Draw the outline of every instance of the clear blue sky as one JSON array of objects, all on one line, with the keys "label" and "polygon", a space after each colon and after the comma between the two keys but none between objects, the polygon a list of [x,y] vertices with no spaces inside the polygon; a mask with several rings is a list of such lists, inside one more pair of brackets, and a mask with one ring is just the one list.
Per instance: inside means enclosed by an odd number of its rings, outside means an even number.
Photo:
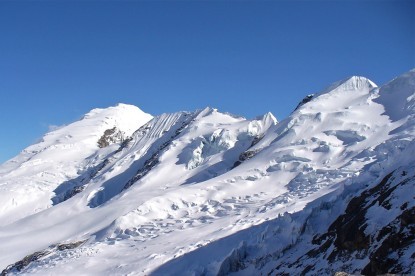
[{"label": "clear blue sky", "polygon": [[271,111],[279,119],[286,117],[306,94],[321,90],[331,83],[352,75],[364,75],[380,85],[415,66],[415,1],[366,1],[205,1],[201,2],[179,1],[148,2],[120,1],[55,1],[0,1],[0,120],[2,125],[0,135],[0,163],[34,142],[48,130],[48,126],[65,124],[77,119],[92,108],[110,106],[120,102],[133,104],[154,115],[182,110],[192,110],[209,106],[250,118]]}]

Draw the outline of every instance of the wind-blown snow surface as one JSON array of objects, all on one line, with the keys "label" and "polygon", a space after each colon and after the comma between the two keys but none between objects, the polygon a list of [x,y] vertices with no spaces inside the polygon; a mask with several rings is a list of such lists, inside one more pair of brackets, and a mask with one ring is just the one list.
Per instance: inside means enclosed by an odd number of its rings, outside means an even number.
[{"label": "wind-blown snow surface", "polygon": [[[181,112],[157,116],[147,123],[137,123],[137,130],[121,144],[116,144],[97,150],[96,142],[112,124],[102,125],[102,118],[95,121],[96,135],[91,136],[85,153],[71,156],[65,148],[57,148],[48,158],[25,152],[0,167],[0,182],[6,204],[1,214],[0,243],[0,267],[4,268],[36,252],[25,265],[11,267],[7,272],[17,273],[62,274],[66,273],[183,275],[215,274],[302,273],[317,273],[341,270],[358,273],[364,269],[379,244],[374,244],[358,257],[326,259],[321,252],[334,252],[335,241],[330,249],[319,251],[299,265],[294,263],[312,250],[311,241],[314,237],[337,229],[336,225],[329,227],[342,213],[350,200],[381,181],[385,176],[403,166],[398,173],[412,169],[413,158],[415,74],[414,69],[380,88],[364,77],[352,77],[336,83],[304,102],[286,119],[278,123],[270,113],[250,121],[209,108],[194,112]],[[395,182],[383,185],[399,185],[390,201],[389,221],[382,222],[373,206],[365,211],[366,235],[371,237],[397,219],[401,213],[412,208],[414,181],[408,179],[403,186]],[[402,251],[401,272],[413,273],[414,242],[410,242]],[[57,139],[74,133],[73,124],[59,130],[49,142],[48,147],[53,147]],[[52,156],[55,161],[48,167],[28,167],[44,163]],[[55,245],[85,241],[80,247]],[[322,261],[320,266],[308,267],[312,260]],[[93,133],[89,128],[80,132],[79,137]],[[30,189],[31,198],[25,195],[24,189]],[[39,180],[37,168],[46,180]],[[373,202],[368,195],[365,202]],[[64,163],[57,162],[66,156]],[[78,138],[79,143],[87,138]]]}]

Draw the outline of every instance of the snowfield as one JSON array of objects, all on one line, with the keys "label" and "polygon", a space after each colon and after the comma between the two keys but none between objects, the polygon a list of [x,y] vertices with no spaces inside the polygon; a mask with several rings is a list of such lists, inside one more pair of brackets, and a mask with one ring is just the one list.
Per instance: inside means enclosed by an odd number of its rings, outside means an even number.
[{"label": "snowfield", "polygon": [[214,108],[152,116],[133,106],[123,104],[105,109],[94,109],[78,121],[46,134],[41,142],[27,148],[14,158],[0,166],[0,266],[5,274],[75,275],[203,275],[332,274],[338,271],[358,274],[415,273],[415,177],[413,173],[415,161],[414,127],[415,105],[415,69],[380,87],[366,78],[355,76],[333,84],[323,91],[305,98],[289,117],[279,122],[269,113],[251,120],[220,112]]}]

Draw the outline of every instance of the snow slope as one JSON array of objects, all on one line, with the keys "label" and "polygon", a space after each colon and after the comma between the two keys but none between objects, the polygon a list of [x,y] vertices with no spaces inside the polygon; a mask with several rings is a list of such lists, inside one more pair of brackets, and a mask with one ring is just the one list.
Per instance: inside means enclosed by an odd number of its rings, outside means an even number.
[{"label": "snow slope", "polygon": [[[280,143],[274,154],[283,149],[285,137],[279,133],[294,133],[288,141],[295,145],[295,138],[300,134],[302,145],[307,145],[307,159],[317,160],[309,157],[310,152],[329,154],[336,144],[327,140],[317,146],[310,147],[310,141],[305,139],[311,131],[310,127],[300,132],[301,125],[311,126],[328,136],[335,135],[346,147],[341,148],[341,153],[329,158],[320,159],[320,163],[326,165],[324,169],[303,170],[298,180],[286,186],[292,189],[284,198],[276,197],[278,203],[285,208],[305,199],[309,202],[305,207],[295,212],[289,211],[270,221],[226,237],[165,264],[154,271],[154,275],[175,275],[185,270],[190,274],[226,275],[234,273],[238,275],[331,274],[340,271],[356,274],[414,273],[415,239],[414,231],[415,227],[413,202],[415,198],[414,189],[415,181],[412,173],[414,166],[414,145],[413,113],[408,111],[408,104],[401,104],[401,110],[394,108],[394,114],[404,114],[399,121],[388,116],[388,107],[378,104],[388,95],[393,94],[397,102],[410,101],[409,90],[415,95],[415,85],[409,86],[415,78],[415,74],[411,71],[379,89],[368,83],[368,93],[354,93],[346,98],[340,98],[350,92],[349,88],[357,85],[340,86],[321,94],[299,110],[298,114],[309,114],[310,110],[317,109],[322,119],[331,116],[329,124],[308,124],[298,120],[297,111],[289,118],[278,125],[275,139],[270,138],[266,143]],[[310,198],[310,187],[314,190],[328,185],[332,189],[325,195],[320,189],[318,198]],[[286,163],[279,161],[277,169],[287,169]],[[332,164],[333,159],[339,164],[335,168]],[[312,116],[302,117],[307,121]],[[336,129],[328,131],[326,126]],[[316,133],[311,133],[312,137],[317,138]],[[345,135],[346,131],[354,135]]]},{"label": "snow slope", "polygon": [[[108,127],[96,121],[94,126],[101,129],[94,138],[93,152],[78,159],[67,158],[62,166],[47,167],[44,171],[56,175],[74,168],[78,171],[36,193],[38,196],[25,206],[23,215],[18,207],[0,212],[7,219],[0,228],[0,267],[7,268],[4,273],[59,274],[86,274],[188,275],[291,273],[332,273],[339,270],[355,273],[363,271],[379,249],[383,242],[367,243],[364,248],[353,248],[355,255],[343,259],[341,243],[334,238],[342,235],[335,221],[349,210],[345,207],[357,197],[369,207],[358,206],[364,219],[357,220],[356,224],[367,223],[363,237],[377,237],[380,229],[391,229],[407,210],[412,213],[413,182],[410,171],[414,163],[413,96],[415,92],[415,71],[413,70],[379,88],[369,79],[355,76],[336,83],[302,102],[289,117],[278,123],[270,112],[251,121],[209,108],[193,112],[181,112],[156,116],[151,121],[138,124],[134,133],[125,131],[130,138],[119,144],[97,149],[96,142]],[[1,167],[1,179],[9,181],[4,185],[7,199],[28,200],[12,189],[22,185],[39,187],[26,182],[32,176],[9,163]],[[380,271],[413,273],[413,239],[410,234],[407,246],[392,249],[403,259],[390,258],[394,264]],[[381,211],[373,202],[387,196],[391,206],[385,221],[380,220]],[[324,235],[332,237],[330,248],[317,249]],[[386,190],[396,186],[392,194],[372,195],[376,186],[382,191],[384,185]],[[407,231],[412,225],[409,220],[406,226],[393,228],[395,234]],[[393,171],[394,181],[381,181]],[[69,126],[60,129],[68,135],[74,131]],[[330,260],[324,253],[341,252]],[[372,261],[373,269],[368,272],[380,266]],[[41,164],[47,159],[40,156]],[[303,257],[301,265],[296,261]],[[318,261],[319,266],[310,266]]]},{"label": "snow slope", "polygon": [[97,144],[99,138],[103,135],[105,130],[115,127],[120,134],[126,137],[130,135],[138,128],[153,117],[133,105],[118,104],[117,106],[104,109],[93,109],[78,121],[48,133],[37,143],[23,150],[19,155],[0,166],[0,214],[0,225],[4,225],[52,206],[51,199],[58,185],[75,178],[82,173],[92,167],[112,151],[118,145],[114,144],[110,148],[100,149]]}]

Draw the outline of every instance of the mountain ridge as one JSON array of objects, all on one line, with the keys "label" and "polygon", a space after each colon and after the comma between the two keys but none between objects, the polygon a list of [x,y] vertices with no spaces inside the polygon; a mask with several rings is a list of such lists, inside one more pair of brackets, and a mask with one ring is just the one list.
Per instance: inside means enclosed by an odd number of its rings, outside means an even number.
[{"label": "mountain ridge", "polygon": [[[367,232],[360,235],[364,239],[378,237],[381,230],[397,237],[412,227],[412,222],[406,218],[412,209],[409,197],[414,196],[412,174],[415,130],[411,95],[415,95],[415,71],[411,70],[386,85],[378,87],[368,79],[355,76],[336,83],[299,105],[291,115],[278,122],[270,112],[251,120],[221,112],[209,107],[199,111],[162,114],[134,124],[141,124],[122,141],[116,139],[103,148],[98,148],[98,141],[113,124],[104,124],[89,141],[96,152],[77,165],[78,171],[63,181],[46,175],[48,187],[34,178],[28,183],[24,183],[29,177],[28,171],[20,171],[25,180],[0,174],[0,184],[6,204],[0,211],[0,265],[6,273],[60,274],[79,271],[80,267],[88,267],[88,274],[122,274],[126,273],[164,275],[185,274],[208,275],[288,273],[333,273],[341,270],[350,273],[411,273],[415,270],[412,252],[415,248],[410,234],[407,247],[398,248],[405,259],[397,260],[380,249],[383,243],[369,243],[349,250],[362,257],[343,258],[345,240],[335,239],[343,234],[335,222],[348,214],[347,206],[359,200],[368,206],[355,204],[356,212],[363,218],[354,222],[359,226],[366,224]],[[30,188],[34,198],[24,197],[14,190],[21,183]],[[388,198],[390,213],[375,204],[380,198]],[[379,214],[385,213],[390,219],[390,224],[379,225]],[[388,260],[389,265],[373,261],[377,255]],[[27,256],[34,259],[23,266],[17,262]],[[322,237],[332,237],[330,247],[326,247]],[[406,224],[397,228],[396,222],[405,218]],[[17,205],[10,199],[28,203]],[[342,254],[328,258],[335,251]],[[57,174],[55,168],[48,173]],[[58,194],[61,199],[52,201]],[[399,252],[393,245],[390,250]],[[64,154],[68,149],[60,148]]]}]

